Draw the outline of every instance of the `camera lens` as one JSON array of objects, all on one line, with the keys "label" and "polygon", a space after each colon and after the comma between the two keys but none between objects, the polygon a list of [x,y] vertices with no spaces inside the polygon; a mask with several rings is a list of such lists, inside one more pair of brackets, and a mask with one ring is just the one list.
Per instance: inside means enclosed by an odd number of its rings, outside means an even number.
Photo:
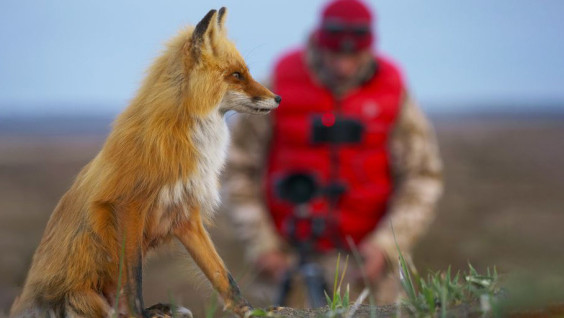
[{"label": "camera lens", "polygon": [[316,190],[316,184],[314,179],[311,175],[303,173],[293,173],[285,177],[278,185],[278,190],[279,196],[283,199],[293,203],[298,204],[305,203],[309,201],[314,197]]}]

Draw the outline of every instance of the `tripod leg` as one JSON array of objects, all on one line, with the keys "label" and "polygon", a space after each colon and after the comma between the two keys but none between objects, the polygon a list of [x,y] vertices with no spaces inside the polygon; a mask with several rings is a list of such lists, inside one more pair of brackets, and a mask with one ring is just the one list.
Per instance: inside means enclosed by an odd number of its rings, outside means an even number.
[{"label": "tripod leg", "polygon": [[301,266],[301,273],[304,279],[306,286],[308,294],[309,301],[311,308],[319,308],[327,305],[327,303],[325,295],[325,291],[329,292],[327,289],[327,287],[321,267],[317,264],[311,263],[307,263]]},{"label": "tripod leg", "polygon": [[287,298],[290,291],[292,287],[292,284],[293,270],[288,270],[284,275],[284,276],[281,283],[280,282],[278,293],[274,302],[275,306],[285,306],[286,304]]}]

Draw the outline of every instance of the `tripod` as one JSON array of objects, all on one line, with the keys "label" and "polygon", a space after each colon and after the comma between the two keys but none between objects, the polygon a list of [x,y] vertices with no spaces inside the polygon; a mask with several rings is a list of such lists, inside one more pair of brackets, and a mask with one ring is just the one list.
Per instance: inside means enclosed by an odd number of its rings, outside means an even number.
[{"label": "tripod", "polygon": [[[327,228],[332,229],[334,212],[341,196],[346,190],[346,186],[339,181],[339,163],[338,150],[340,144],[355,144],[361,141],[364,128],[361,122],[355,119],[337,117],[335,122],[328,126],[324,124],[320,117],[314,117],[312,123],[312,140],[314,144],[328,144],[330,148],[330,160],[331,164],[329,181],[326,186],[320,186],[313,175],[303,172],[289,174],[277,184],[276,189],[279,197],[294,205],[293,215],[288,219],[287,230],[293,246],[297,248],[299,258],[297,264],[285,273],[279,291],[276,301],[276,305],[284,305],[292,285],[292,279],[295,274],[301,275],[306,286],[309,303],[313,309],[327,305],[325,294],[327,287],[321,266],[311,261],[310,257],[315,251],[314,247],[317,241],[324,233]],[[329,203],[328,218],[316,218],[311,216],[308,210],[308,203],[316,196],[325,196]],[[296,232],[297,224],[303,220],[311,222],[311,232],[308,238],[304,239],[299,237]],[[333,237],[336,246],[342,247],[347,246]],[[336,105],[336,111],[340,112],[340,100]]]},{"label": "tripod", "polygon": [[[279,288],[275,304],[281,306],[286,305],[287,298],[292,288],[292,280],[297,274],[303,278],[307,293],[309,304],[312,308],[318,308],[327,305],[325,294],[327,287],[322,266],[310,260],[310,255],[315,252],[313,246],[315,242],[314,237],[323,230],[322,219],[312,219],[312,238],[305,240],[299,240],[293,234],[293,245],[297,247],[298,253],[298,262],[290,269],[285,273]],[[296,215],[292,220],[292,229],[295,235]]]}]

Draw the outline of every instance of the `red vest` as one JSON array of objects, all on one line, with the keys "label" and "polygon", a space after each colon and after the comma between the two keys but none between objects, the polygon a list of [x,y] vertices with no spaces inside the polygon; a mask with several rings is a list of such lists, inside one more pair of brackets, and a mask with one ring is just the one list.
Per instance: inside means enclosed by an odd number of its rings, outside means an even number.
[{"label": "red vest", "polygon": [[[330,92],[315,81],[307,68],[304,51],[294,51],[282,58],[275,67],[272,90],[282,97],[281,106],[273,112],[273,132],[267,172],[264,183],[268,206],[277,229],[281,235],[288,239],[291,231],[301,237],[306,237],[312,232],[306,219],[290,225],[294,211],[292,204],[280,198],[280,194],[276,187],[285,176],[294,173],[310,173],[322,187],[328,184],[335,159],[338,163],[338,180],[346,188],[332,212],[328,213],[330,204],[325,196],[318,196],[308,203],[309,215],[326,219],[324,234],[317,240],[317,249],[326,250],[336,247],[345,247],[345,239],[348,235],[357,243],[375,228],[386,211],[393,184],[390,172],[388,138],[398,113],[403,87],[401,75],[394,65],[381,57],[377,57],[377,70],[373,78],[359,88],[351,92],[341,100],[340,107],[336,108],[336,100]],[[331,125],[333,116],[359,119],[365,128],[359,143],[338,145],[333,151],[328,144],[312,144],[312,119],[320,116],[326,119],[325,124]]]}]

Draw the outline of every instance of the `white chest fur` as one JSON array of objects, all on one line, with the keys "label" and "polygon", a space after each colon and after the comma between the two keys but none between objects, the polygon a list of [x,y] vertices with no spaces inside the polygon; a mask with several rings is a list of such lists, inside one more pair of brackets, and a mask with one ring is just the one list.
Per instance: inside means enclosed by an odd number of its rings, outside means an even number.
[{"label": "white chest fur", "polygon": [[186,208],[193,206],[199,206],[203,214],[211,214],[218,205],[220,201],[218,184],[219,176],[224,165],[229,138],[229,134],[227,126],[222,115],[217,112],[204,119],[198,119],[195,124],[193,131],[189,132],[197,152],[195,157],[196,163],[194,171],[187,180],[179,180],[175,183],[164,186],[160,192],[159,200],[163,209],[173,205],[180,205]]}]

